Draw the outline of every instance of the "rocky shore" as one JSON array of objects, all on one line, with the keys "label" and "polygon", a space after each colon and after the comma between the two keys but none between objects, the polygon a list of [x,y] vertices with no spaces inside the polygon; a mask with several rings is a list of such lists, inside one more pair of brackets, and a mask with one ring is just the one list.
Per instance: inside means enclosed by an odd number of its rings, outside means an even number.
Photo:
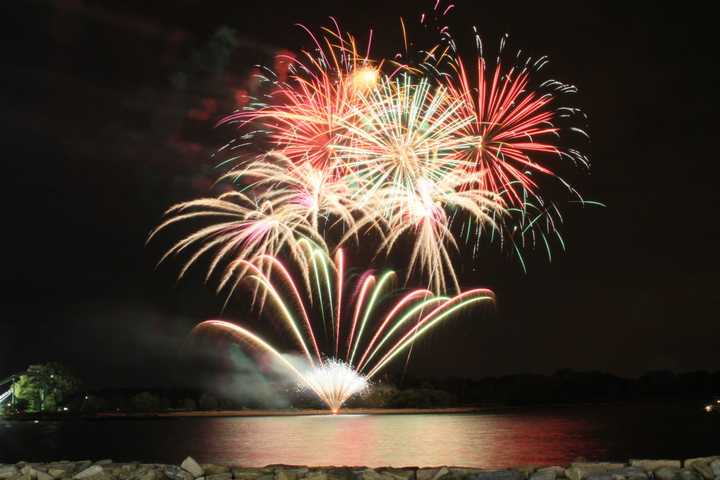
[{"label": "rocky shore", "polygon": [[258,468],[249,468],[210,464],[199,464],[189,456],[179,465],[132,463],[116,463],[110,460],[90,461],[61,461],[46,463],[34,463],[0,464],[0,480],[448,480],[720,480],[720,455],[683,460],[631,460],[627,463],[577,462],[567,466],[534,467],[530,466],[497,470],[451,467],[415,468],[312,467],[274,465]]}]

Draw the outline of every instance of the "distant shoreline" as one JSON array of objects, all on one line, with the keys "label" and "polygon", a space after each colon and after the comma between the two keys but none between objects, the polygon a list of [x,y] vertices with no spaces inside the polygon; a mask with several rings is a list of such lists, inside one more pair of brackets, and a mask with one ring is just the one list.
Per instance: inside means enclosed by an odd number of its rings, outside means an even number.
[{"label": "distant shoreline", "polygon": [[[285,416],[303,416],[324,415],[333,416],[331,410],[323,409],[275,410],[271,409],[253,409],[251,410],[229,410],[207,411],[180,411],[149,413],[117,413],[113,412],[99,413],[93,416],[99,418],[178,417],[262,417]],[[370,414],[377,415],[400,414],[443,414],[476,413],[487,409],[475,407],[452,407],[448,408],[353,408],[343,409],[336,415],[363,415]]]}]

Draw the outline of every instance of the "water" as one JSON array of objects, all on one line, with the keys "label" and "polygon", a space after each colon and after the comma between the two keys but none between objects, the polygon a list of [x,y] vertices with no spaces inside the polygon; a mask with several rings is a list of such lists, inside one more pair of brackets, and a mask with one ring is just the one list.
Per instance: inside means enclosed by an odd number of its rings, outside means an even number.
[{"label": "water", "polygon": [[200,461],[250,466],[273,464],[395,466],[422,466],[453,465],[490,468],[527,464],[566,464],[580,457],[592,460],[626,460],[630,458],[680,458],[720,453],[720,415],[705,414],[696,404],[659,405],[585,406],[581,407],[506,411],[501,413],[469,414],[355,415],[272,417],[248,417],[94,420],[55,422],[0,422],[0,462],[95,459],[111,458],[117,461],[133,461],[178,463],[188,454]]}]

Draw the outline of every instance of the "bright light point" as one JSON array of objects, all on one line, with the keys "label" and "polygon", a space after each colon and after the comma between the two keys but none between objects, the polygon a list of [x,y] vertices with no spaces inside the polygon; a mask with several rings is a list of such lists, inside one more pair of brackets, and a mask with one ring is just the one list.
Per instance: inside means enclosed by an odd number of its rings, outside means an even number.
[{"label": "bright light point", "polygon": [[364,67],[357,70],[352,74],[351,79],[352,87],[356,90],[361,91],[365,91],[375,87],[379,78],[379,74],[376,69],[369,67]]},{"label": "bright light point", "polygon": [[367,389],[368,385],[367,379],[346,363],[336,359],[325,359],[322,364],[312,367],[304,376],[305,381],[299,384],[300,389],[308,389],[316,393],[321,400],[328,406],[333,414],[337,414],[341,407],[350,397]]},{"label": "bright light point", "polygon": [[705,411],[707,412],[711,412],[713,410],[713,406],[711,405],[706,405],[705,407]]}]

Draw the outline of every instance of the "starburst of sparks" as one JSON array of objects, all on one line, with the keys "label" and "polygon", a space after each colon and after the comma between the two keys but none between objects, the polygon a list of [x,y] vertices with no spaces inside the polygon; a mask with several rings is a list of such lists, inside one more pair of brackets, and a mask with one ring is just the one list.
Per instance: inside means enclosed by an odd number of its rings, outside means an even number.
[{"label": "starburst of sparks", "polygon": [[[505,36],[494,62],[488,59],[475,29],[476,57],[469,63],[461,56],[445,19],[455,6],[436,0],[432,10],[421,14],[419,29],[401,18],[402,47],[392,59],[372,58],[372,29],[364,46],[335,21],[317,35],[305,26],[313,47],[296,55],[282,54],[289,75],[274,75],[270,69],[262,70],[262,91],[246,106],[218,122],[236,126],[243,141],[225,150],[234,152],[221,165],[232,165],[219,178],[232,184],[230,192],[174,205],[147,240],[186,223],[196,228],[167,249],[160,262],[175,256],[186,256],[179,276],[208,256],[206,281],[218,276],[217,291],[226,293],[226,306],[242,283],[251,282],[253,302],[261,309],[269,302],[305,357],[307,368],[298,368],[269,343],[245,327],[220,320],[203,321],[195,330],[223,331],[276,357],[298,380],[299,384],[315,393],[334,412],[432,327],[474,303],[493,301],[492,292],[483,288],[462,291],[453,256],[469,246],[475,259],[484,240],[512,253],[526,270],[523,251],[540,247],[552,258],[553,245],[566,246],[559,228],[563,221],[557,190],[569,193],[571,203],[592,206],[558,173],[568,166],[589,169],[589,159],[573,143],[586,138],[582,111],[563,102],[577,88],[539,74],[548,58],[530,59],[519,54],[510,62],[504,61]],[[371,238],[376,254],[406,256],[405,284],[417,274],[426,287],[407,291],[388,306],[381,301],[396,278],[395,272],[367,272],[357,279],[353,295],[348,295],[350,280],[345,271],[343,251]],[[292,259],[299,282],[281,257]],[[416,35],[435,35],[430,43],[412,38]],[[562,188],[546,189],[550,181]]]},{"label": "starburst of sparks", "polygon": [[[272,344],[245,327],[221,320],[209,320],[197,325],[196,331],[212,330],[229,332],[236,339],[254,346],[271,355],[294,376],[302,387],[315,393],[334,413],[352,396],[364,390],[370,380],[435,326],[453,317],[458,311],[479,303],[494,303],[495,297],[492,291],[483,288],[469,290],[453,296],[437,295],[426,289],[415,289],[398,294],[393,302],[382,301],[394,292],[391,288],[396,276],[394,271],[377,272],[367,271],[352,285],[346,277],[345,254],[340,249],[332,260],[322,248],[303,241],[303,265],[310,265],[310,283],[297,282],[286,265],[277,258],[269,255],[260,255],[248,260],[238,259],[227,267],[222,286],[235,290],[238,282],[248,282],[253,289],[258,285],[277,312],[277,318],[304,355],[306,367],[298,367],[284,357]],[[263,302],[258,306],[264,310],[269,305]]]}]

